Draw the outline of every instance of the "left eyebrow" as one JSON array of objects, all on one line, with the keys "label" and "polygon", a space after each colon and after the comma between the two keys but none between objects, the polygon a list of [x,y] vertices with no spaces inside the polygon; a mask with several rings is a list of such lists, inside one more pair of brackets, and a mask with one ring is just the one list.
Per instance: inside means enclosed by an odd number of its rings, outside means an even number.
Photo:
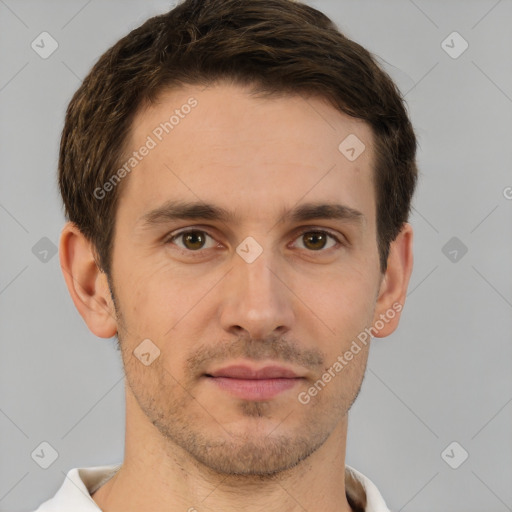
[{"label": "left eyebrow", "polygon": [[[237,217],[233,212],[212,204],[201,202],[187,202],[170,200],[158,207],[142,215],[136,222],[144,230],[176,220],[201,220],[220,221],[226,223],[233,223],[237,221]],[[283,209],[277,223],[292,222],[297,222],[326,219],[339,220],[361,225],[366,219],[363,213],[346,205],[331,203],[304,203],[290,210]]]},{"label": "left eyebrow", "polygon": [[363,224],[366,219],[363,213],[346,205],[329,203],[305,203],[291,210],[284,210],[280,218],[279,223],[286,222],[299,222],[313,220],[319,220],[328,219],[346,221],[356,224]]}]

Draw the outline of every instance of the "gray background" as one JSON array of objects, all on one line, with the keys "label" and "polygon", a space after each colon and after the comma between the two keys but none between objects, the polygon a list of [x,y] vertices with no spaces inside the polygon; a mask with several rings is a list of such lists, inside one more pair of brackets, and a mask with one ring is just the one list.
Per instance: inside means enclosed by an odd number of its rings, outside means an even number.
[{"label": "gray background", "polygon": [[[512,343],[512,293],[511,280],[512,186],[512,1],[321,0],[308,2],[332,17],[344,33],[377,54],[404,93],[419,140],[420,181],[411,222],[415,230],[415,265],[400,328],[390,337],[374,340],[362,392],[351,411],[346,462],[373,479],[393,511],[512,511]],[[119,38],[150,16],[167,10],[171,1],[30,1],[0,0],[0,203],[1,247],[0,284],[1,346],[0,369],[0,511],[29,511],[55,494],[69,468],[121,462],[124,448],[124,402],[122,365],[113,341],[94,337],[76,311],[66,289],[57,255],[41,252],[57,244],[64,219],[56,184],[58,145],[65,109],[74,91],[98,57]],[[48,31],[60,45],[55,53],[43,60],[30,46],[42,31]],[[58,451],[59,458],[46,470],[36,464],[30,454],[45,440]],[[441,43],[455,30],[470,44],[458,58],[449,57]],[[453,440],[462,446],[449,453],[453,465],[465,449],[470,457],[455,470],[440,455]],[[461,40],[447,43],[459,51]],[[456,245],[443,246],[454,236]]]}]

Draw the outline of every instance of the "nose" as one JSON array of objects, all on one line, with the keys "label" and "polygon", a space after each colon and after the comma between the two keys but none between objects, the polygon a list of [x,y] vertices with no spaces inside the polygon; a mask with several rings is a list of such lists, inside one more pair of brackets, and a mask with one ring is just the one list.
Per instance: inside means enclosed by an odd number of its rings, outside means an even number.
[{"label": "nose", "polygon": [[293,294],[289,288],[284,275],[279,270],[274,260],[264,251],[254,262],[248,263],[237,255],[234,256],[233,267],[224,280],[223,285],[224,300],[222,301],[220,317],[223,329],[231,334],[240,335],[245,331],[254,339],[263,339],[268,336],[278,334],[283,335],[291,329],[294,320],[293,301]]}]

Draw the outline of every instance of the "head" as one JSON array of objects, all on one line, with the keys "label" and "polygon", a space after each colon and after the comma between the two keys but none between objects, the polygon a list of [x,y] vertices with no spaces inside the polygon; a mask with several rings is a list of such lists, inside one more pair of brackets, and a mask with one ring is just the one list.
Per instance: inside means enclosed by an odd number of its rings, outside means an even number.
[{"label": "head", "polygon": [[[102,337],[118,336],[131,398],[160,437],[216,471],[240,474],[273,474],[296,465],[321,447],[344,419],[361,386],[369,348],[369,335],[386,336],[397,327],[412,267],[412,231],[407,221],[417,177],[415,159],[416,139],[398,89],[367,50],[344,36],[324,14],[302,3],[285,0],[186,0],[168,13],[152,18],[120,40],[99,59],[72,99],[67,111],[59,159],[59,184],[68,220],[61,239],[61,263],[71,296],[92,332]],[[297,376],[291,387],[271,397],[249,398],[228,392],[214,375],[230,364],[281,365]]]}]

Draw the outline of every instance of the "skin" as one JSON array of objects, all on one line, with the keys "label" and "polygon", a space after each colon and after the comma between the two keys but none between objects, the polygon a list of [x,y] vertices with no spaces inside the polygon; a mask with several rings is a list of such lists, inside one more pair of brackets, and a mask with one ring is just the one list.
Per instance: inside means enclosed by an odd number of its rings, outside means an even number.
[{"label": "skin", "polygon": [[[320,98],[295,96],[260,98],[250,94],[249,89],[221,82],[204,90],[193,86],[165,92],[156,103],[137,113],[128,146],[137,149],[160,123],[193,96],[199,104],[126,176],[117,212],[113,254],[112,295],[106,275],[97,267],[92,246],[72,223],[67,223],[61,234],[60,261],[71,297],[92,333],[106,339],[118,334],[126,377],[126,422],[125,457],[121,470],[92,496],[101,509],[109,512],[154,511],[296,511],[300,510],[349,511],[344,478],[348,412],[359,391],[366,367],[369,343],[306,405],[297,400],[299,392],[307,391],[366,328],[370,327],[397,303],[403,305],[412,268],[412,228],[407,222],[391,246],[386,273],[380,274],[377,245],[375,192],[372,177],[374,137],[369,126],[334,109]],[[292,388],[264,401],[239,399],[217,386],[204,374],[237,362],[259,367],[271,364],[286,366],[302,377]],[[146,212],[170,200],[210,202],[237,215],[227,222],[205,218],[172,220],[145,230],[140,219]],[[343,219],[320,219],[280,222],[283,211],[308,202],[344,204],[364,215],[360,222]],[[354,133],[367,147],[353,163],[338,150],[341,140]],[[145,338],[159,348],[161,354],[147,367],[132,353]],[[264,250],[251,264],[241,258],[235,249],[250,235]],[[398,311],[376,335],[385,337],[397,328],[400,316]],[[184,228],[204,231],[199,238],[169,237]],[[342,244],[329,237],[310,238],[321,229],[339,238]]]}]

